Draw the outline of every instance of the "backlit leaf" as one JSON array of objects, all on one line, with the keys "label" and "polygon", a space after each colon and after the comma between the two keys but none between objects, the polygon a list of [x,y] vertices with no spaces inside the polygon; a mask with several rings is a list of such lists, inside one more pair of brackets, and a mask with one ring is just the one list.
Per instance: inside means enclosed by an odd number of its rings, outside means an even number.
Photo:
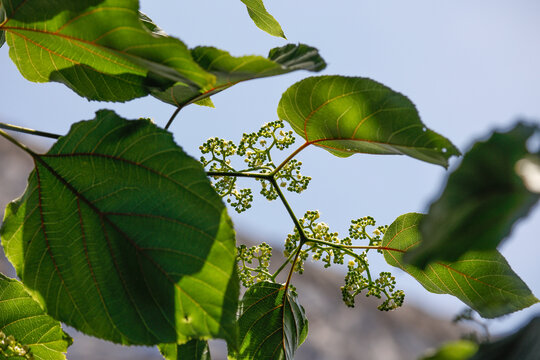
[{"label": "backlit leaf", "polygon": [[283,285],[267,282],[260,282],[248,289],[242,300],[240,315],[238,322],[240,335],[239,340],[239,354],[237,358],[243,360],[254,359],[281,359],[292,360],[296,350],[304,340],[307,334],[308,323],[302,306],[298,303],[297,298],[289,292],[285,293],[285,289]]},{"label": "backlit leaf", "polygon": [[429,354],[423,356],[418,360],[468,360],[471,356],[475,354],[478,349],[478,344],[472,341],[466,340],[458,340],[444,344],[435,351],[430,351]]},{"label": "backlit leaf", "polygon": [[166,360],[210,360],[211,358],[209,349],[207,341],[201,340],[192,340],[182,345],[170,344],[164,344],[158,346],[161,353]]},{"label": "backlit leaf", "polygon": [[388,264],[402,269],[412,276],[430,292],[442,294],[449,294],[458,298],[485,318],[491,318],[501,316],[530,306],[539,302],[527,286],[513,271],[502,255],[497,250],[485,251],[472,251],[468,252],[454,262],[440,262],[429,264],[425,270],[404,263],[402,258],[404,254],[420,244],[421,240],[419,225],[423,215],[415,213],[410,213],[398,217],[385,233],[382,246],[385,247],[384,256]]},{"label": "backlit leaf", "polygon": [[305,79],[293,85],[283,94],[278,107],[278,118],[288,121],[294,130],[309,143],[322,147],[337,156],[346,157],[356,153],[381,154],[404,154],[417,159],[447,167],[450,156],[461,154],[450,141],[425,127],[413,103],[405,96],[381,84],[367,78],[335,76],[319,76]]},{"label": "backlit leaf", "polygon": [[[62,331],[61,324],[48,316],[34,299],[26,292],[24,287],[19,281],[7,278],[0,274],[0,330],[7,336],[11,335],[20,343],[29,347],[31,352],[36,360],[61,360],[66,359],[65,354],[69,345],[71,345],[72,340],[67,334]],[[10,357],[10,359],[15,359],[15,357]],[[0,354],[0,358],[4,358]]]},{"label": "backlit leaf", "polygon": [[427,214],[419,225],[424,242],[404,259],[419,267],[424,267],[430,262],[436,260],[453,261],[470,250],[494,250],[510,233],[514,224],[521,218],[525,217],[537,202],[540,194],[531,192],[516,171],[516,167],[519,161],[525,161],[529,153],[526,146],[527,140],[534,134],[536,127],[519,123],[514,129],[504,133],[496,132],[486,141],[476,143],[465,155],[460,165],[449,177],[440,197],[432,203]]},{"label": "backlit leaf", "polygon": [[166,36],[155,36],[139,18],[138,0],[56,0],[52,3],[48,0],[0,0],[6,10],[7,18],[0,26],[0,31],[5,31],[11,58],[26,79],[36,82],[58,81],[65,84],[79,94],[93,100],[124,101],[147,95],[154,88],[165,88],[179,81],[197,88],[211,87],[215,79],[194,62],[188,49],[180,40]]},{"label": "backlit leaf", "polygon": [[515,333],[492,343],[487,343],[481,344],[478,352],[469,360],[497,360],[501,359],[508,360],[538,360],[540,352],[540,317],[536,316],[527,325]]},{"label": "backlit leaf", "polygon": [[153,95],[166,102],[177,106],[181,106],[200,101],[243,81],[254,79],[279,75],[298,70],[319,71],[325,68],[326,64],[315,48],[301,44],[290,44],[270,50],[268,58],[260,56],[253,56],[233,57],[228,52],[211,47],[198,47],[192,50],[193,59],[205,70],[214,75],[217,79],[214,87],[203,92],[181,83],[164,91],[155,91]]},{"label": "backlit leaf", "polygon": [[247,6],[248,13],[251,18],[257,27],[271,35],[278,37],[286,38],[284,33],[280,25],[277,21],[266,9],[262,0],[240,0]]},{"label": "backlit leaf", "polygon": [[191,338],[216,337],[234,340],[239,286],[235,268],[235,239],[231,223],[221,200],[212,188],[200,163],[187,155],[174,142],[170,133],[158,128],[148,120],[127,121],[111,111],[101,110],[95,120],[79,122],[44,155],[33,154],[36,169],[31,173],[26,193],[8,206],[4,223],[0,231],[4,248],[18,275],[51,316],[90,335],[123,344],[144,344],[181,343]]}]

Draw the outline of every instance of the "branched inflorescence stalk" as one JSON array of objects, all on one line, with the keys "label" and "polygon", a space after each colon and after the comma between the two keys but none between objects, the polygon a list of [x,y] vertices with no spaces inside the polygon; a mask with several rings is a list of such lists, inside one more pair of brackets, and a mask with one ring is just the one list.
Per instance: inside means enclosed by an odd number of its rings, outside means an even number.
[{"label": "branched inflorescence stalk", "polygon": [[[402,290],[395,290],[395,278],[388,272],[381,272],[377,278],[372,275],[369,266],[367,255],[371,249],[380,252],[393,250],[381,246],[381,238],[387,227],[383,226],[376,227],[371,233],[365,229],[375,226],[375,220],[370,217],[353,220],[349,229],[349,236],[342,239],[323,222],[317,222],[320,216],[319,211],[309,211],[300,219],[295,215],[284,194],[282,188],[299,193],[306,189],[311,178],[300,174],[301,163],[293,158],[309,145],[308,141],[298,148],[276,167],[270,154],[273,149],[284,150],[295,142],[291,131],[283,131],[284,124],[280,121],[265,124],[258,132],[243,135],[239,144],[216,138],[211,138],[200,147],[202,153],[201,162],[208,170],[208,175],[212,177],[214,188],[239,213],[251,207],[253,196],[250,188],[237,189],[237,178],[253,178],[261,183],[260,193],[269,200],[280,199],[294,224],[294,231],[286,238],[284,255],[286,259],[272,275],[268,269],[272,252],[271,247],[265,243],[248,248],[244,245],[238,246],[238,262],[241,281],[245,287],[249,287],[260,281],[276,281],[277,276],[290,264],[290,269],[284,287],[294,289],[290,283],[293,272],[303,273],[305,261],[310,257],[316,261],[322,261],[325,268],[335,264],[346,265],[348,270],[341,288],[343,300],[348,306],[354,306],[356,296],[364,291],[366,296],[385,297],[383,302],[378,308],[382,310],[392,310],[402,305],[404,296]],[[235,170],[232,159],[234,155],[243,157],[244,169]],[[368,245],[357,245],[352,243],[356,240],[368,240]],[[355,250],[363,251],[358,254]]]}]

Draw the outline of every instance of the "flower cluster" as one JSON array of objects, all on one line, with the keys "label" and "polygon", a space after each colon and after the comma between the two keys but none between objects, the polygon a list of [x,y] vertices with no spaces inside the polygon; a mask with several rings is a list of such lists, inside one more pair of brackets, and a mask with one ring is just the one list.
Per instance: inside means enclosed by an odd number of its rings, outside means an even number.
[{"label": "flower cluster", "polygon": [[[260,281],[271,281],[272,279],[268,269],[272,252],[272,248],[267,244],[263,242],[262,244],[248,248],[246,245],[241,245],[237,247],[237,255],[239,271],[239,277],[244,287],[249,287]],[[256,265],[256,267],[249,266],[251,265]],[[257,264],[253,263],[257,260]]]},{"label": "flower cluster", "polygon": [[377,308],[382,311],[390,311],[402,306],[404,299],[404,292],[401,290],[395,290],[395,277],[389,272],[381,272],[378,279],[372,280],[370,275],[364,276],[368,265],[365,252],[360,255],[364,258],[360,261],[351,260],[348,265],[348,271],[345,277],[345,284],[341,287],[342,297],[345,304],[350,307],[354,307],[355,303],[355,297],[366,289],[365,297],[374,296],[381,299],[383,294],[386,299]]},{"label": "flower cluster", "polygon": [[[271,154],[272,149],[284,150],[291,146],[295,141],[292,131],[284,131],[284,122],[280,120],[264,124],[258,132],[250,133],[244,133],[240,142],[237,146],[233,142],[217,138],[212,138],[199,147],[203,155],[200,160],[204,167],[210,172],[223,173],[248,173],[264,175],[272,174],[279,186],[285,187],[288,191],[300,193],[306,189],[311,179],[301,174],[300,170],[302,163],[294,159],[287,162],[279,171],[275,172],[277,168],[272,159]],[[251,207],[253,196],[251,189],[237,189],[237,176],[229,176],[215,175],[213,185],[219,195],[225,198],[228,203],[239,213],[244,211]],[[256,178],[261,184],[260,193],[269,200],[275,200],[278,196],[277,191],[269,181],[262,178]],[[243,170],[235,170],[231,164],[231,158],[234,154],[243,158],[244,166]]]},{"label": "flower cluster", "polygon": [[12,335],[7,336],[4,332],[0,331],[0,359],[12,359],[16,358],[29,359],[35,359],[27,345],[23,345],[16,341]]},{"label": "flower cluster", "polygon": [[[307,211],[299,221],[303,231],[302,237],[297,229],[286,238],[284,255],[290,257],[298,248],[301,244],[301,239],[304,238],[304,244],[294,265],[294,272],[304,273],[304,264],[311,253],[312,260],[319,260],[323,262],[325,268],[335,264],[344,264],[346,258],[350,259],[348,263],[348,271],[345,277],[345,285],[341,287],[343,301],[349,306],[353,307],[357,295],[365,291],[365,295],[380,298],[384,295],[386,299],[378,308],[386,311],[394,309],[402,305],[404,298],[403,290],[395,290],[395,278],[388,272],[381,272],[378,278],[373,279],[370,272],[367,254],[371,248],[381,246],[383,236],[388,226],[379,226],[370,233],[367,228],[376,226],[375,220],[369,216],[351,221],[348,238],[340,239],[337,232],[331,232],[329,226],[322,222],[317,222],[320,217],[319,211]],[[369,244],[365,246],[353,246],[353,240],[368,240]],[[359,253],[353,250],[364,249]],[[377,250],[382,252],[382,248]]]}]

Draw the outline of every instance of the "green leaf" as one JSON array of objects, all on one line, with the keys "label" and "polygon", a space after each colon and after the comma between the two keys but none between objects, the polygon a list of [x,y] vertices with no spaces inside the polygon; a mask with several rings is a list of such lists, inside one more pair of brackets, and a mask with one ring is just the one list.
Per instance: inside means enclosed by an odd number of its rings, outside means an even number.
[{"label": "green leaf", "polygon": [[403,154],[424,161],[447,167],[449,157],[461,154],[449,140],[426,128],[422,122],[414,105],[408,98],[375,81],[366,78],[335,76],[319,76],[305,79],[293,85],[283,94],[278,107],[278,115],[280,119],[288,121],[294,130],[309,143],[322,147],[337,156],[346,157],[356,153],[381,154]]},{"label": "green leaf", "polygon": [[153,95],[163,101],[179,107],[205,99],[242,81],[279,75],[298,70],[320,71],[325,68],[326,64],[315,48],[302,44],[289,44],[269,51],[268,59],[261,56],[253,56],[233,57],[228,52],[211,47],[198,47],[192,50],[193,59],[198,63],[201,68],[216,76],[216,82],[214,87],[203,92],[181,83],[164,91],[155,91]]},{"label": "green leaf", "polygon": [[421,357],[420,360],[466,360],[475,354],[478,349],[478,346],[475,342],[467,340],[458,340],[456,341],[450,342],[442,345],[441,347],[431,354]]},{"label": "green leaf", "polygon": [[520,219],[526,216],[539,199],[540,195],[529,191],[516,171],[516,165],[529,155],[526,145],[527,140],[534,134],[536,127],[520,123],[510,131],[502,133],[496,132],[486,141],[476,143],[465,155],[460,165],[449,177],[441,196],[431,204],[428,214],[424,217],[420,225],[423,241],[422,245],[409,254],[404,260],[423,268],[430,262],[436,260],[453,261],[470,250],[491,250],[496,248],[510,233],[514,224]]},{"label": "green leaf", "polygon": [[504,315],[530,306],[539,302],[527,286],[511,268],[502,255],[495,250],[487,251],[469,251],[453,263],[443,262],[431,263],[425,270],[403,263],[403,254],[418,246],[421,241],[419,226],[423,214],[410,213],[398,217],[386,232],[383,239],[384,257],[388,264],[402,269],[412,276],[429,291],[435,293],[453,295],[475,310],[482,316],[486,318],[492,318]]},{"label": "green leaf", "polygon": [[267,282],[260,282],[248,289],[242,300],[238,323],[240,335],[240,342],[238,359],[244,360],[253,359],[281,359],[292,360],[296,350],[306,338],[308,324],[303,308],[298,302],[296,297],[289,292],[285,293],[285,289],[283,285]]},{"label": "green leaf", "polygon": [[1,0],[8,18],[0,26],[0,31],[5,31],[12,59],[26,79],[36,82],[58,81],[65,84],[80,95],[92,100],[115,101],[124,101],[147,95],[154,88],[163,89],[179,81],[198,89],[212,86],[215,78],[203,70],[194,62],[188,49],[180,40],[166,36],[155,36],[139,17],[138,0],[56,0],[52,6],[49,0]]},{"label": "green leaf", "polygon": [[158,346],[161,353],[166,360],[210,360],[211,358],[209,349],[207,341],[201,340],[192,340],[182,345],[172,344],[163,344]]},{"label": "green leaf", "polygon": [[5,20],[6,16],[4,7],[2,3],[0,1],[0,48],[4,45],[5,41],[5,33],[1,28]]},{"label": "green leaf", "polygon": [[224,205],[211,186],[200,163],[187,155],[174,142],[170,133],[157,127],[148,120],[127,121],[111,111],[102,110],[97,113],[96,119],[75,124],[67,136],[60,138],[46,155],[32,154],[36,167],[30,176],[26,193],[7,207],[4,225],[0,231],[7,256],[14,265],[18,275],[51,316],[90,335],[123,344],[144,344],[181,343],[193,338],[217,337],[234,340],[239,284],[236,272],[236,254],[234,233]]},{"label": "green leaf", "polygon": [[536,316],[528,324],[517,332],[511,335],[492,343],[481,344],[478,352],[469,360],[497,360],[501,359],[508,360],[537,360],[540,353],[540,317]]},{"label": "green leaf", "polygon": [[266,32],[271,35],[278,37],[286,38],[284,33],[280,25],[277,21],[266,9],[262,0],[241,0],[246,6],[250,17],[258,28]]},{"label": "green leaf", "polygon": [[65,354],[72,341],[68,334],[62,331],[61,324],[48,316],[34,299],[26,292],[24,287],[19,281],[7,278],[0,273],[0,330],[7,336],[11,335],[19,342],[24,345],[28,346],[35,359],[42,360],[59,360],[66,359]]}]

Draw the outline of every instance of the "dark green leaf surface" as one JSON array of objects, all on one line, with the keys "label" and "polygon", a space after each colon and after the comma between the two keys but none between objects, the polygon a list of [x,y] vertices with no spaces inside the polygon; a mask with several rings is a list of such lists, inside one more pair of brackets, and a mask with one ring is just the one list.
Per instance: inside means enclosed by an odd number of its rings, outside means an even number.
[{"label": "dark green leaf surface", "polygon": [[404,263],[402,258],[404,254],[420,244],[421,240],[419,225],[423,215],[415,213],[410,213],[398,217],[385,233],[382,246],[385,247],[384,256],[388,264],[402,269],[412,276],[430,292],[442,294],[449,294],[458,298],[485,318],[491,318],[501,316],[530,306],[539,302],[527,286],[513,271],[502,255],[497,250],[485,251],[470,251],[454,262],[450,263],[444,262],[432,263],[424,270]]},{"label": "dark green leaf surface", "polygon": [[188,156],[174,142],[170,133],[158,128],[148,120],[127,121],[110,111],[101,110],[95,119],[74,124],[68,135],[59,139],[46,155],[33,155],[36,167],[30,176],[27,190],[22,198],[9,204],[1,232],[3,245],[20,278],[53,317],[85,333],[114,342],[128,344],[147,344],[178,343],[192,338],[205,337],[234,338],[239,286],[235,268],[235,241],[232,225],[221,200],[212,188],[200,163]]},{"label": "dark green leaf surface", "polygon": [[139,18],[138,0],[57,0],[53,3],[49,0],[0,0],[6,9],[7,20],[0,25],[0,29],[5,31],[11,58],[26,79],[36,82],[56,81],[63,83],[81,95],[93,100],[124,101],[147,95],[154,88],[165,88],[179,81],[198,88],[212,87],[215,78],[204,71],[192,60],[190,52],[180,40],[170,37],[153,35]]},{"label": "dark green leaf surface", "polygon": [[164,91],[156,91],[152,94],[161,100],[176,106],[182,106],[205,99],[240,82],[253,79],[279,75],[298,70],[319,71],[325,68],[326,64],[315,48],[301,44],[290,44],[270,50],[268,58],[260,56],[253,56],[233,57],[228,52],[211,47],[198,47],[192,50],[193,59],[205,70],[214,75],[217,79],[214,87],[203,92],[180,83]]},{"label": "dark green leaf surface", "polygon": [[431,204],[428,214],[423,218],[420,228],[424,242],[404,259],[417,266],[424,267],[430,262],[436,260],[453,261],[469,250],[494,250],[510,233],[514,224],[521,218],[525,217],[537,202],[540,195],[530,192],[516,171],[516,164],[529,154],[525,144],[535,131],[535,127],[519,124],[513,130],[503,133],[496,132],[486,141],[476,143],[465,155],[460,165],[450,176],[440,197]]},{"label": "dark green leaf surface", "polygon": [[170,344],[164,344],[158,346],[161,353],[166,360],[211,360],[210,351],[209,352],[208,342],[203,340],[192,340],[182,345]]},{"label": "dark green leaf surface", "polygon": [[421,357],[420,360],[467,360],[477,352],[478,346],[475,342],[467,340],[458,340],[444,344],[432,354]]},{"label": "dark green leaf surface", "polygon": [[67,334],[63,332],[60,323],[56,321],[46,314],[36,301],[27,293],[24,287],[19,281],[7,278],[0,274],[0,330],[7,336],[12,335],[18,342],[29,347],[36,360],[59,360],[66,359],[65,354],[69,345],[71,345],[72,340]]},{"label": "dark green leaf surface", "polygon": [[538,360],[540,353],[540,317],[535,317],[524,327],[516,333],[492,343],[482,344],[478,352],[469,360],[497,360],[501,359],[508,360]]},{"label": "dark green leaf surface", "polygon": [[[0,27],[1,29],[1,27],[5,20],[5,11],[2,3],[0,3]],[[0,29],[0,44],[0,48],[4,45],[5,41],[5,33],[4,31]]]},{"label": "dark green leaf surface", "polygon": [[284,33],[280,25],[277,21],[266,9],[262,0],[240,0],[247,6],[248,13],[251,18],[257,27],[271,35],[278,37],[286,38]]},{"label": "dark green leaf surface", "polygon": [[240,343],[238,359],[244,360],[253,359],[281,359],[292,360],[296,350],[305,339],[307,332],[308,323],[302,306],[297,302],[297,298],[289,293],[285,294],[285,289],[283,285],[266,282],[260,282],[248,289],[243,298],[241,305],[241,313],[238,323],[240,335]]},{"label": "dark green leaf surface", "polygon": [[367,78],[334,76],[319,76],[305,79],[293,85],[283,94],[278,107],[278,118],[288,121],[294,130],[308,142],[321,147],[340,157],[346,157],[356,153],[381,154],[403,154],[421,160],[447,167],[449,157],[460,154],[450,141],[425,127],[413,103],[406,97],[381,84]]}]

